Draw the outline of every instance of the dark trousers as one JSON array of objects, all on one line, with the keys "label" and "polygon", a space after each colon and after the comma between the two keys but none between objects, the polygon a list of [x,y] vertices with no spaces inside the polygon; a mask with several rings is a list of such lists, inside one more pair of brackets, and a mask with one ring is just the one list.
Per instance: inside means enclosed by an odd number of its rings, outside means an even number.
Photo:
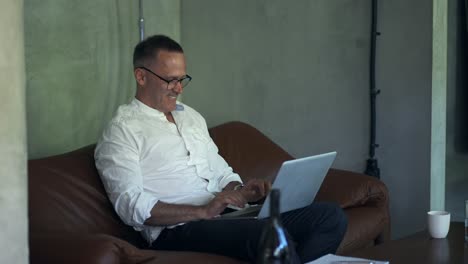
[{"label": "dark trousers", "polygon": [[[252,262],[256,260],[259,241],[262,231],[268,219],[257,220],[253,219],[236,219],[228,220],[221,220],[195,221],[170,229],[165,229],[153,244],[151,248],[162,250],[177,250],[202,252],[218,254]],[[345,214],[335,203],[314,203],[309,206],[281,214],[281,220],[295,246],[295,256],[299,258],[302,263],[311,261],[329,253],[335,253],[345,233],[347,226],[347,220]]]}]

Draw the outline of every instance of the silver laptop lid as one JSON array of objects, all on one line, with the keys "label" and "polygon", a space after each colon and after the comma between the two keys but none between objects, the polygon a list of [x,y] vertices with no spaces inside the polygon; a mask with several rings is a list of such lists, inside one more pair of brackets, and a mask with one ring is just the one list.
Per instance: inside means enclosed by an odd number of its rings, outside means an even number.
[{"label": "silver laptop lid", "polygon": [[[283,163],[271,188],[280,189],[280,212],[282,213],[304,207],[310,205],[313,201],[324,179],[336,156],[336,152],[332,152],[288,161]],[[270,196],[268,195],[263,206],[258,216],[259,219],[269,217]]]}]

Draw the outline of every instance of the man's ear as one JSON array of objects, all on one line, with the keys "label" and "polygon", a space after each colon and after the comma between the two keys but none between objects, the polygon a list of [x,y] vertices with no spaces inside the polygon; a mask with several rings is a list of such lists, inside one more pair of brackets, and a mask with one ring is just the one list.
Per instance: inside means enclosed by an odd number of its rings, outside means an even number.
[{"label": "man's ear", "polygon": [[146,80],[145,74],[143,70],[139,68],[135,68],[137,69],[134,69],[134,76],[136,81],[139,86],[143,86],[145,84]]}]

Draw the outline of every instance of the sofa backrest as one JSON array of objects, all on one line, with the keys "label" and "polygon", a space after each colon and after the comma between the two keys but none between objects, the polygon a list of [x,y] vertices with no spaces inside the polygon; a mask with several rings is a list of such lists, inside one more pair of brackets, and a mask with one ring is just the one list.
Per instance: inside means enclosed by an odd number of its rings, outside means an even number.
[{"label": "sofa backrest", "polygon": [[29,210],[29,225],[31,234],[96,233],[109,234],[123,239],[137,245],[142,245],[143,241],[140,235],[130,227],[125,225],[116,214],[107,196],[95,166],[94,159],[94,144],[62,155],[28,161]]},{"label": "sofa backrest", "polygon": [[223,124],[209,129],[210,134],[216,145],[218,146],[220,155],[224,158],[234,171],[240,175],[244,181],[253,178],[265,178],[273,182],[279,169],[284,161],[293,159],[293,157],[262,133],[251,125],[241,122],[236,121]]}]

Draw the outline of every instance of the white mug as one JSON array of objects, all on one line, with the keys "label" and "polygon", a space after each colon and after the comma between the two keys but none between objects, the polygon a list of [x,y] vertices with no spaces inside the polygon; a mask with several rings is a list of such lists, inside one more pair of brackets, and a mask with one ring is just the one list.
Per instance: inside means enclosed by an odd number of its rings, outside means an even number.
[{"label": "white mug", "polygon": [[428,227],[429,233],[432,238],[445,238],[447,235],[449,231],[450,223],[450,213],[445,211],[431,211],[427,213],[428,215]]}]

